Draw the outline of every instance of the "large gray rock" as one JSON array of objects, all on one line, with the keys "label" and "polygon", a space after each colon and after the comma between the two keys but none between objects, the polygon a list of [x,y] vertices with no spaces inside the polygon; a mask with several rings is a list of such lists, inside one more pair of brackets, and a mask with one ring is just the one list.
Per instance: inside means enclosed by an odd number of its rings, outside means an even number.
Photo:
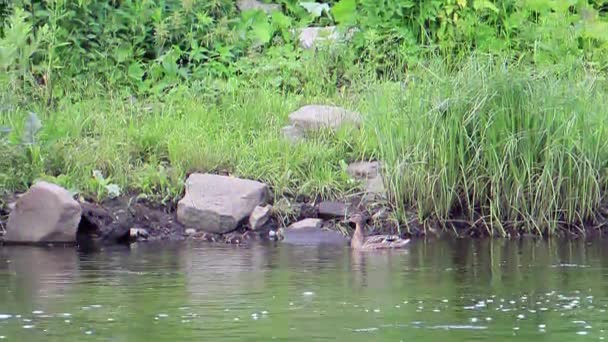
[{"label": "large gray rock", "polygon": [[295,143],[300,141],[304,139],[304,133],[301,129],[297,127],[292,125],[284,126],[281,130],[283,137],[287,140],[292,143]]},{"label": "large gray rock", "polygon": [[9,216],[6,235],[4,237],[5,242],[12,243],[44,243],[48,242],[67,243],[74,243],[81,218],[81,208],[78,202],[73,199],[71,194],[65,189],[57,185],[45,182],[37,182],[24,195],[19,198]]},{"label": "large gray rock", "polygon": [[318,210],[318,214],[320,218],[325,219],[343,219],[347,217],[351,211],[348,204],[346,203],[335,201],[324,201],[319,203]]},{"label": "large gray rock", "polygon": [[185,185],[185,197],[179,201],[177,211],[177,220],[188,228],[193,228],[212,233],[225,233],[236,229],[240,223],[250,215],[256,206],[265,204],[268,200],[268,188],[265,184],[255,181],[210,174],[194,174],[189,176]]},{"label": "large gray rock", "polygon": [[237,0],[236,4],[238,9],[241,11],[254,10],[261,10],[267,13],[271,13],[271,12],[280,10],[280,4],[273,4],[263,3],[257,0]]},{"label": "large gray rock", "polygon": [[353,112],[340,107],[324,105],[305,105],[288,116],[293,127],[296,127],[304,131],[312,131],[322,129],[336,129],[349,124],[359,127],[361,121],[361,117],[359,113]]}]

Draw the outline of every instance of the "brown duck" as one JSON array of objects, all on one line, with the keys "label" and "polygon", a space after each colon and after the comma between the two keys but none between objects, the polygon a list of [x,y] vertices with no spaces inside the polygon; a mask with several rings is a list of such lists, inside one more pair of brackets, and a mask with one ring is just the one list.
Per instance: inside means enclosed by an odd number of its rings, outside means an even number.
[{"label": "brown duck", "polygon": [[351,246],[353,249],[366,250],[389,249],[393,249],[404,248],[410,241],[410,239],[403,239],[396,235],[377,235],[366,237],[364,233],[364,229],[366,218],[361,214],[355,214],[350,217],[350,222],[354,223],[356,228],[351,241]]}]

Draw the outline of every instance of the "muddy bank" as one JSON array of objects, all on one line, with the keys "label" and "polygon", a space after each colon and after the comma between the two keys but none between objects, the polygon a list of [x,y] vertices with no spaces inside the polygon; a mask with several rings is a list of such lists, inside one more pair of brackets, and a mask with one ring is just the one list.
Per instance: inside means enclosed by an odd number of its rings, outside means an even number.
[{"label": "muddy bank", "polygon": [[[177,204],[162,205],[141,199],[136,193],[114,199],[110,199],[97,203],[89,199],[81,199],[79,203],[82,211],[81,219],[78,225],[77,245],[87,248],[115,244],[129,244],[134,242],[159,241],[197,240],[215,243],[246,244],[251,241],[278,240],[278,232],[303,223],[305,229],[299,229],[299,235],[311,233],[311,241],[324,236],[333,241],[338,234],[348,240],[352,232],[353,225],[348,221],[348,216],[354,213],[364,213],[369,217],[368,234],[398,234],[402,237],[411,238],[452,236],[459,238],[479,238],[492,237],[488,229],[481,225],[473,225],[466,222],[457,220],[427,224],[426,228],[412,215],[408,223],[409,231],[402,225],[402,232],[399,234],[399,225],[392,217],[390,207],[384,203],[366,203],[359,197],[336,201],[325,201],[320,198],[310,198],[301,196],[297,198],[283,198],[277,202],[271,201],[270,205],[274,206],[269,215],[267,222],[253,230],[249,220],[242,220],[236,229],[226,233],[212,233],[185,227],[176,218]],[[558,236],[567,238],[592,237],[601,235],[608,224],[590,227],[583,230],[566,228],[558,230]],[[19,195],[11,194],[0,199],[0,235],[5,232],[10,211]],[[509,238],[533,237],[542,238],[540,234],[526,234],[524,230],[509,229]],[[295,235],[295,239],[306,240],[306,238]],[[323,230],[323,234],[314,235],[314,232]],[[336,235],[327,235],[328,230]]]}]

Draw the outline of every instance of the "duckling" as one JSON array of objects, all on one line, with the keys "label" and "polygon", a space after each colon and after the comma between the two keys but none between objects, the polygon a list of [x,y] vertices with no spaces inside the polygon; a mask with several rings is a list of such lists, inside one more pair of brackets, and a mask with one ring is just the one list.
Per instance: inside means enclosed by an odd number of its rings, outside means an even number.
[{"label": "duckling", "polygon": [[364,233],[364,227],[366,219],[362,214],[353,214],[348,221],[355,223],[356,227],[355,231],[351,240],[351,247],[354,249],[368,250],[381,249],[391,249],[404,248],[410,241],[410,239],[403,239],[396,235],[377,235],[366,237]]}]

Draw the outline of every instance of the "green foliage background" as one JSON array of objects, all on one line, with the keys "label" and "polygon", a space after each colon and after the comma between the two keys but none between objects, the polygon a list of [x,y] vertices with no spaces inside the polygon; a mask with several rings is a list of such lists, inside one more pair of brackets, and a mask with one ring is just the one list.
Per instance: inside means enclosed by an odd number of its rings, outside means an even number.
[{"label": "green foliage background", "polygon": [[[19,0],[0,5],[1,67],[5,70],[17,72],[23,80],[25,70],[40,78],[102,82],[107,86],[126,85],[138,93],[158,93],[180,82],[250,75],[260,76],[252,68],[273,64],[286,67],[286,62],[302,57],[293,29],[309,26],[324,26],[337,24],[342,29],[357,27],[351,46],[354,62],[370,64],[379,75],[386,75],[437,54],[456,61],[473,51],[510,57],[514,60],[524,59],[534,63],[553,63],[582,58],[596,68],[603,70],[607,64],[608,22],[605,15],[608,8],[608,2],[596,0],[345,0],[324,2],[330,10],[321,12],[320,16],[311,15],[306,9],[311,7],[293,0],[282,0],[277,2],[281,9],[270,14],[260,11],[239,12],[234,0],[80,0],[76,1],[58,0],[41,1]],[[275,80],[284,70],[277,68],[267,77],[274,78],[277,87],[299,88],[298,80]],[[17,52],[7,46],[18,46]]]}]

